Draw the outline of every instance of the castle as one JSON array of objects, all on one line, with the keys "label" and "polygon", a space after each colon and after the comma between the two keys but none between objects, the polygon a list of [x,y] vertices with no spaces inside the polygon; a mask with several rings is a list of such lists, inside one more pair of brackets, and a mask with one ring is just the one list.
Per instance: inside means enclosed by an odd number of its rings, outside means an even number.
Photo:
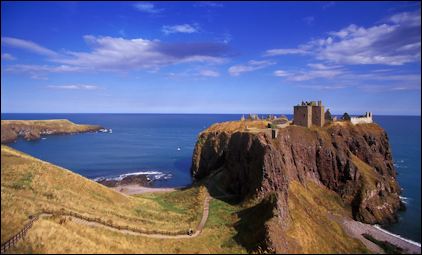
[{"label": "castle", "polygon": [[301,105],[298,105],[294,106],[294,115],[293,124],[310,128],[313,125],[320,127],[324,126],[325,121],[325,117],[324,106],[323,106],[321,101],[315,102],[317,101],[304,102],[302,101]]},{"label": "castle", "polygon": [[[294,106],[294,113],[293,124],[301,126],[308,127],[314,126],[323,127],[326,121],[336,121],[336,117],[331,118],[331,114],[328,109],[325,113],[323,104],[322,106],[322,101],[313,101],[307,102],[309,101],[304,102],[299,105]],[[348,121],[350,121],[353,125],[360,124],[369,123],[373,123],[372,114],[371,112],[366,112],[365,115],[357,117],[349,117]]]}]

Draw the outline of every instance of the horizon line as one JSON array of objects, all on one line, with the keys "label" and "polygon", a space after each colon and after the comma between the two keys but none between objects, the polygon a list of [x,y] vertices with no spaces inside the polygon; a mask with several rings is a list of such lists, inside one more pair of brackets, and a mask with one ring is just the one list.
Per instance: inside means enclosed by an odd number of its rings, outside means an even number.
[{"label": "horizon line", "polygon": [[[245,115],[250,114],[275,115],[280,114],[285,115],[293,115],[293,113],[165,113],[143,112],[137,112],[133,113],[129,112],[117,112],[113,113],[105,112],[1,112],[1,114],[155,114],[182,115],[238,115],[243,114]],[[374,114],[374,116],[410,116],[421,117],[421,114]],[[333,115],[343,115],[344,113],[339,114],[335,113],[330,113]],[[360,115],[358,114],[350,113],[348,114],[355,115]]]}]

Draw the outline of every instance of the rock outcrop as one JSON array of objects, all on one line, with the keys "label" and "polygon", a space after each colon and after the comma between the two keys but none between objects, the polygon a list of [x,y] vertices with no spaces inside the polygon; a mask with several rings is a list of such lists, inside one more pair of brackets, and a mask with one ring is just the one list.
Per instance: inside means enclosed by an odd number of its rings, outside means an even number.
[{"label": "rock outcrop", "polygon": [[227,192],[237,195],[244,201],[254,198],[262,198],[272,193],[277,192],[279,198],[277,204],[280,218],[287,217],[288,213],[287,203],[289,183],[294,180],[305,185],[309,180],[318,183],[337,193],[350,208],[354,219],[367,223],[389,223],[397,220],[396,212],[402,205],[399,198],[400,188],[397,181],[387,134],[381,127],[375,124],[352,125],[346,122],[342,122],[321,128],[306,128],[295,126],[279,129],[277,138],[272,139],[271,134],[264,129],[251,132],[243,129],[235,130],[226,127],[233,126],[233,122],[215,124],[201,133],[198,138],[193,155],[191,171],[194,180],[200,180],[217,171],[221,172],[223,176],[220,185]]},{"label": "rock outcrop", "polygon": [[15,141],[18,137],[22,137],[27,140],[34,140],[39,139],[41,135],[62,134],[67,134],[87,132],[93,132],[102,129],[102,127],[97,125],[84,125],[76,124],[68,120],[56,119],[58,120],[1,120],[1,143],[9,143]]}]

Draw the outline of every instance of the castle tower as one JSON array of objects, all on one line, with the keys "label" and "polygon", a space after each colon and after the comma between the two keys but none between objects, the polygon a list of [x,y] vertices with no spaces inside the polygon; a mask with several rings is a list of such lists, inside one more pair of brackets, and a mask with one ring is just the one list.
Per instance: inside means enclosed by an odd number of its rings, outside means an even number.
[{"label": "castle tower", "polygon": [[325,122],[325,115],[324,106],[322,105],[322,101],[309,101],[311,102],[306,102],[299,105],[294,106],[294,116],[293,123],[296,125],[307,127],[309,128],[313,125],[320,127],[324,126]]},{"label": "castle tower", "polygon": [[310,105],[298,105],[294,106],[294,118],[293,123],[296,125],[307,127],[311,127],[312,123],[312,106]]}]

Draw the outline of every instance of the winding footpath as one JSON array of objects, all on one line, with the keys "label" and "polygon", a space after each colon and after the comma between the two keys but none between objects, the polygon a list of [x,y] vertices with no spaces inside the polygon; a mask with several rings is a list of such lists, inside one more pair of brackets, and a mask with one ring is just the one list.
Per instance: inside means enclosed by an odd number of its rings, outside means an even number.
[{"label": "winding footpath", "polygon": [[[203,229],[205,225],[209,215],[209,203],[211,199],[210,195],[207,192],[203,205],[203,212],[201,220],[197,226],[194,232],[190,233],[182,234],[153,234],[143,233],[139,231],[134,231],[130,230],[122,229],[118,227],[114,227],[92,220],[88,220],[78,216],[75,214],[70,215],[66,214],[62,215],[73,219],[71,220],[76,223],[88,226],[106,228],[106,229],[124,234],[142,236],[150,238],[171,239],[178,239],[193,238],[199,236]],[[24,238],[27,232],[32,226],[33,222],[41,218],[48,218],[53,216],[53,214],[44,212],[38,215],[31,220],[30,223],[26,224],[23,229],[17,234],[1,245],[1,254],[5,253],[9,248],[15,246],[18,241]]]}]

